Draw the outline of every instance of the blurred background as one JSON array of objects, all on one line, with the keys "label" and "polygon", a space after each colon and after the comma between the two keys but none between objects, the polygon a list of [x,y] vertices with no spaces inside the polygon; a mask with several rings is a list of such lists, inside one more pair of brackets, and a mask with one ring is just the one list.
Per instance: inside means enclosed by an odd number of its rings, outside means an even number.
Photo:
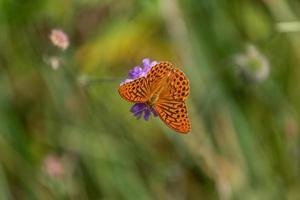
[{"label": "blurred background", "polygon": [[[169,199],[179,200],[192,199],[222,200],[237,199],[253,200],[284,199],[300,199],[299,111],[300,107],[300,2],[296,0],[108,0],[33,0],[24,2],[20,0],[0,0],[0,195],[0,199]],[[136,119],[129,111],[132,104],[121,99],[117,91],[120,82],[127,77],[128,70],[141,63],[143,58],[169,61],[183,70],[190,81],[191,92],[187,102],[192,128],[191,133],[185,135],[176,133],[163,124],[158,118],[151,118],[148,122]]]}]

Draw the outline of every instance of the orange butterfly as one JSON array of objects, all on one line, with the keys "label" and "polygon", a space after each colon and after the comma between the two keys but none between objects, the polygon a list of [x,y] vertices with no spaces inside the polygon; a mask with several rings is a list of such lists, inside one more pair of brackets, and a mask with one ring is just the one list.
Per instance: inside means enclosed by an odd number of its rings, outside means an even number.
[{"label": "orange butterfly", "polygon": [[190,123],[188,117],[187,110],[185,102],[189,94],[189,82],[182,71],[176,68],[174,68],[172,64],[168,62],[161,62],[152,67],[145,77],[141,77],[132,81],[126,83],[120,86],[118,90],[121,97],[130,102],[139,103],[144,103],[150,108],[154,109],[164,123],[171,128],[178,132],[182,133],[186,133],[190,132],[191,128]]}]

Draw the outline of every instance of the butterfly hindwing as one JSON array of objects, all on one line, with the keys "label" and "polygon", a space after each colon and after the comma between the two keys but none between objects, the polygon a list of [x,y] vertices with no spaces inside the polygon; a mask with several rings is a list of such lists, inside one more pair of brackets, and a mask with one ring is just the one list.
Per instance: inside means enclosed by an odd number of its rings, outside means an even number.
[{"label": "butterfly hindwing", "polygon": [[189,94],[189,83],[183,72],[181,70],[173,68],[167,80],[165,89],[161,93],[154,107],[154,108],[160,117],[164,122],[166,124],[177,132],[186,133],[190,131],[190,124],[187,113],[187,109],[185,104],[185,100],[186,100]]},{"label": "butterfly hindwing", "polygon": [[181,70],[177,69],[175,69],[169,84],[172,88],[172,90],[170,90],[174,93],[169,94],[175,99],[176,99],[184,101],[186,100],[189,94],[189,82],[185,75]]},{"label": "butterfly hindwing", "polygon": [[147,81],[145,77],[142,77],[135,80],[125,83],[119,87],[118,91],[121,97],[128,101],[138,103],[145,103],[148,99],[148,97],[150,93],[150,89],[148,85]]},{"label": "butterfly hindwing", "polygon": [[190,123],[188,118],[187,109],[185,103],[186,102],[182,102],[167,100],[160,100],[155,104],[154,108],[157,113],[163,122],[168,126],[178,132],[182,133],[186,133],[190,132],[191,126],[190,128]]}]

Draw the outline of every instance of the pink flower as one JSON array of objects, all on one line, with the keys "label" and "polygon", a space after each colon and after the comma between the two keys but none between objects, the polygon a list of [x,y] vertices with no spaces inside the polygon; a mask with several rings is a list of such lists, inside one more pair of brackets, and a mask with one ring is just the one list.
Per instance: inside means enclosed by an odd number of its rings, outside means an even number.
[{"label": "pink flower", "polygon": [[50,154],[50,155],[47,156],[44,162],[45,171],[46,171],[49,176],[54,177],[61,177],[64,173],[64,167],[62,161],[58,156]]},{"label": "pink flower", "polygon": [[54,45],[63,50],[66,50],[68,48],[69,44],[69,39],[66,33],[65,34],[62,30],[58,29],[54,29],[51,31],[50,38],[50,39],[53,44]]}]

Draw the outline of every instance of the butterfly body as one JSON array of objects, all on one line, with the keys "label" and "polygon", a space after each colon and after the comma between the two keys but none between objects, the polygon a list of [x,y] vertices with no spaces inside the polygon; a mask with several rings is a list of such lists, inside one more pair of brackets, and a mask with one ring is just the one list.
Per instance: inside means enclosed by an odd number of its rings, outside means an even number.
[{"label": "butterfly body", "polygon": [[167,86],[169,81],[169,77],[171,74],[170,72],[169,74],[157,83],[157,86],[151,94],[149,100],[148,99],[147,104],[151,106],[155,105],[155,103],[156,103],[160,96],[164,91],[164,90],[169,89],[165,86]]},{"label": "butterfly body", "polygon": [[187,79],[182,71],[176,68],[174,68],[172,64],[168,62],[161,62],[150,69],[146,77],[142,77],[132,81],[124,84],[119,87],[119,93],[121,97],[128,101],[138,103],[145,103],[149,108],[154,109],[165,124],[176,131],[182,133],[188,133],[190,130],[190,125],[189,120],[187,114],[187,109],[185,103],[189,93],[189,84]]},{"label": "butterfly body", "polygon": [[155,104],[159,98],[159,95],[157,94],[155,94],[151,96],[150,100],[146,102],[146,104],[152,107],[154,104],[155,106]]}]

